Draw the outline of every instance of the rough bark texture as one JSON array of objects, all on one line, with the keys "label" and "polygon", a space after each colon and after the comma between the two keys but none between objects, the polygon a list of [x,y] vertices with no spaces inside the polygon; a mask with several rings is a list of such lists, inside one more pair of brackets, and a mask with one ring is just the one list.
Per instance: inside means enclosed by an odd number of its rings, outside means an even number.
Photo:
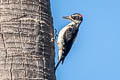
[{"label": "rough bark texture", "polygon": [[0,80],[55,80],[54,69],[54,43],[52,39],[53,37],[53,26],[50,8],[50,1],[48,0],[0,0]]}]

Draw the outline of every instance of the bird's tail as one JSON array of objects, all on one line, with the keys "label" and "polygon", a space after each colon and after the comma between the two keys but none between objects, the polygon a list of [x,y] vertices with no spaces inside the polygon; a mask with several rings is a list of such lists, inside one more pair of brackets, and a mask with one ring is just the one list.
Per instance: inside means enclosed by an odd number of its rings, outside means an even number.
[{"label": "bird's tail", "polygon": [[56,70],[60,63],[62,59],[60,59],[55,67],[54,71],[56,71]]},{"label": "bird's tail", "polygon": [[64,57],[62,60],[62,65],[64,62]]},{"label": "bird's tail", "polygon": [[[63,53],[61,49],[59,49],[58,54],[58,62],[56,66],[55,67],[54,71],[56,71],[57,68],[62,60],[62,53]],[[62,61],[62,63],[63,63],[63,62]]]}]

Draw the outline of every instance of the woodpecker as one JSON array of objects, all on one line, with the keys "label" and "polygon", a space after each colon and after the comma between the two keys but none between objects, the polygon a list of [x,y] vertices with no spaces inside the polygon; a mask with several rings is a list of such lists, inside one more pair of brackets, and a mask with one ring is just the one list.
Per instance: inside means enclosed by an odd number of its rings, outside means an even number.
[{"label": "woodpecker", "polygon": [[63,63],[65,59],[65,58],[69,52],[77,36],[79,29],[79,27],[81,23],[83,20],[83,19],[82,15],[78,13],[75,13],[70,16],[62,17],[65,19],[67,19],[71,21],[72,22],[68,24],[68,25],[61,29],[61,30],[58,35],[57,45],[58,47],[58,62],[55,68],[55,71],[62,60],[62,65]]}]

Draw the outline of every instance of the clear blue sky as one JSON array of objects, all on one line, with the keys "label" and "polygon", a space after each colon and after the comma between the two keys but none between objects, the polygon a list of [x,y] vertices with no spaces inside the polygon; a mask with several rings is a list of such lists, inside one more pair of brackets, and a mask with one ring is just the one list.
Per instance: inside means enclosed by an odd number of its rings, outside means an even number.
[{"label": "clear blue sky", "polygon": [[57,79],[58,80],[120,80],[120,0],[51,0],[51,5],[52,13],[54,20],[54,26],[59,32],[61,28],[62,28],[69,23],[69,21],[62,18],[62,16],[66,16],[70,15],[74,13],[81,13],[83,16],[83,23],[81,24],[78,36],[71,50],[65,60],[64,64],[59,66],[56,73]]}]

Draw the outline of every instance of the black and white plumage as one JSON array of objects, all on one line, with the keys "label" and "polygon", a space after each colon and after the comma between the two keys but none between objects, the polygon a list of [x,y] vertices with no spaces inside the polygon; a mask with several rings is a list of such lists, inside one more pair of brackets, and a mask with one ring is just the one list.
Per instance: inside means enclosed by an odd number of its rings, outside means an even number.
[{"label": "black and white plumage", "polygon": [[79,27],[83,19],[82,15],[78,13],[74,13],[76,14],[72,14],[71,16],[64,17],[62,18],[69,19],[71,22],[72,20],[72,22],[68,24],[68,25],[61,29],[61,30],[58,35],[57,45],[58,47],[58,63],[55,68],[56,71],[56,69],[61,61],[62,61],[62,65],[63,63],[65,58],[69,52],[77,36],[79,29]]}]

